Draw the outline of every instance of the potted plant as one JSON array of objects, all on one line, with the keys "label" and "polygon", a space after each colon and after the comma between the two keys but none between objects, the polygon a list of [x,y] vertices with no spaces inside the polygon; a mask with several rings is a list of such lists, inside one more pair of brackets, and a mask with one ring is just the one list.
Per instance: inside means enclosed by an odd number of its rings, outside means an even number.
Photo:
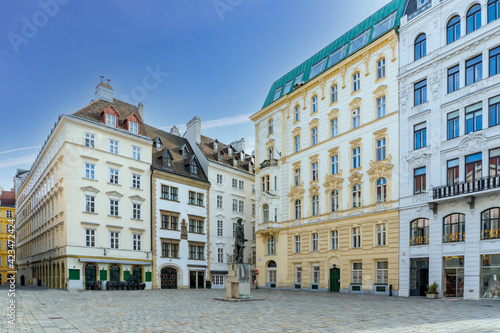
[{"label": "potted plant", "polygon": [[438,292],[437,290],[438,286],[438,285],[435,281],[431,286],[427,285],[426,297],[428,298],[432,298],[433,299],[437,298]]}]

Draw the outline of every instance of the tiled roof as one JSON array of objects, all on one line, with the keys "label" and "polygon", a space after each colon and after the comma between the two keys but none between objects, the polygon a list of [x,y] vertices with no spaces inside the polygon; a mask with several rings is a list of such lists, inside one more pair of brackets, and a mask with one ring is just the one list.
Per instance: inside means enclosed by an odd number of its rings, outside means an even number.
[{"label": "tiled roof", "polygon": [[[240,153],[234,151],[234,148],[229,145],[224,144],[214,139],[201,135],[201,142],[199,146],[202,152],[209,160],[218,162],[227,166],[239,169],[246,172],[254,173],[254,167],[251,155],[245,154],[243,151],[243,158],[240,158]],[[238,160],[237,161],[237,166],[234,165],[234,159]],[[229,153],[229,147],[233,148],[230,155]],[[217,149],[213,146],[215,141],[217,144]],[[219,154],[222,154],[222,159],[219,159]]]},{"label": "tiled roof", "polygon": [[[337,63],[349,55],[362,49],[372,42],[391,30],[398,26],[404,7],[406,0],[394,0],[360,23],[336,40],[318,52],[303,63],[273,83],[262,108],[266,107],[285,95],[295,90],[294,86],[297,82],[295,80],[299,74],[303,73],[301,82],[306,83],[321,73]],[[374,36],[373,31],[373,27],[387,17],[396,12],[394,23],[386,30]],[[365,31],[368,36],[368,41],[360,48],[355,50],[351,50],[351,43],[357,37],[363,34]],[[326,59],[326,63],[322,70],[315,75],[311,75],[311,67],[321,61],[322,59]],[[343,46],[347,46],[342,56],[338,61],[330,62],[330,55],[334,52],[341,49]],[[289,91],[285,92],[285,85],[292,80],[291,86]],[[275,93],[282,86],[281,94],[275,100]]]},{"label": "tiled roof", "polygon": [[2,191],[0,194],[0,205],[3,206],[15,206],[15,192],[13,191]]}]

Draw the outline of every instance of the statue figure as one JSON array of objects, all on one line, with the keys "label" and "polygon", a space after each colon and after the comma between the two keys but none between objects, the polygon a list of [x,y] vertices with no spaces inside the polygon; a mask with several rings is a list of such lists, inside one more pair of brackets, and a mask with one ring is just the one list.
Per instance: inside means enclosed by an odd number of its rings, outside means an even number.
[{"label": "statue figure", "polygon": [[235,235],[236,233],[235,242],[235,263],[240,264],[244,263],[243,262],[243,257],[246,239],[245,238],[244,232],[244,228],[242,224],[242,220],[240,217],[237,221]]}]

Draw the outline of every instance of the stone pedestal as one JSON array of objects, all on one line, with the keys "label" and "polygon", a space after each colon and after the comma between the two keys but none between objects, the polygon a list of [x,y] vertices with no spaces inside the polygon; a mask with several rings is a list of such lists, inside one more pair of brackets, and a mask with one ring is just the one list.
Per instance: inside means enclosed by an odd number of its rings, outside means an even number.
[{"label": "stone pedestal", "polygon": [[228,267],[228,274],[226,282],[226,298],[245,299],[250,299],[250,286],[251,280],[250,265],[246,264],[229,264]]}]

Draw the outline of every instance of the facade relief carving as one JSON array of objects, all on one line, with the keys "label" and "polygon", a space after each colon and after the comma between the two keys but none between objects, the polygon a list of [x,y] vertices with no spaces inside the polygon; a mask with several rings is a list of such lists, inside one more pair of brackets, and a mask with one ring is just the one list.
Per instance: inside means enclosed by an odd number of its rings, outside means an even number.
[{"label": "facade relief carving", "polygon": [[463,139],[459,146],[461,151],[464,153],[470,153],[480,151],[484,145],[486,139],[483,134],[479,134],[475,132],[471,132]]}]

